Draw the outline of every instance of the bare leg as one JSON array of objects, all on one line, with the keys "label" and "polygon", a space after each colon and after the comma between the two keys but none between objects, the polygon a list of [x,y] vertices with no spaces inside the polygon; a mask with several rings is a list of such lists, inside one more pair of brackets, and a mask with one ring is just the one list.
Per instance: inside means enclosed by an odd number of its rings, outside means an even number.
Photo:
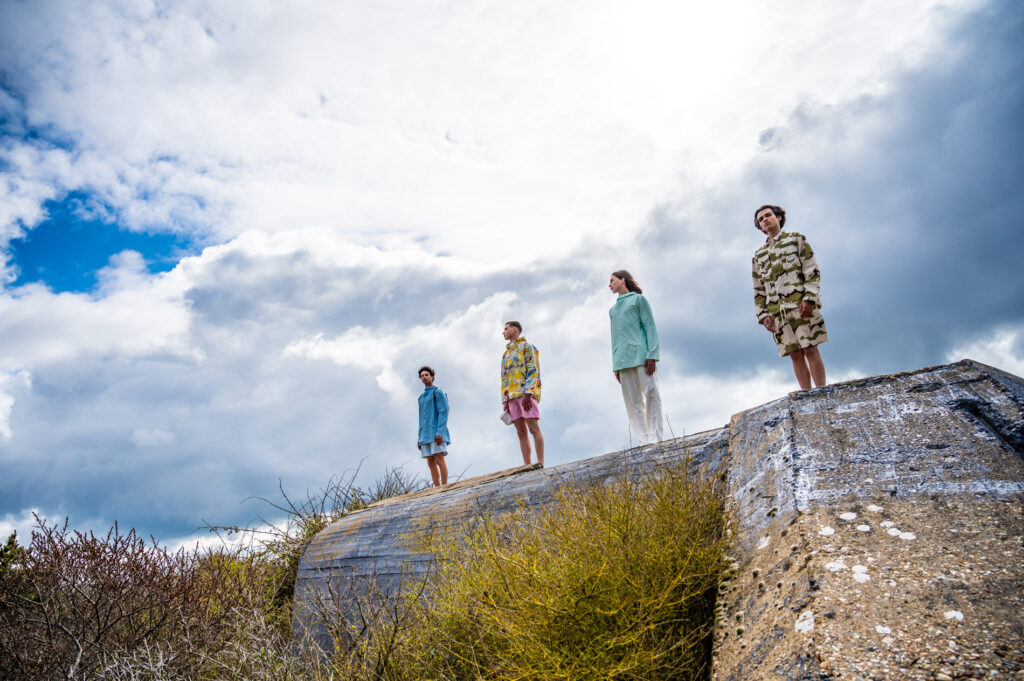
[{"label": "bare leg", "polygon": [[817,346],[812,346],[804,350],[811,376],[814,382],[817,387],[822,387],[826,385],[826,375],[824,363]]},{"label": "bare leg", "polygon": [[439,470],[441,485],[448,485],[448,471],[446,463],[446,456],[442,454],[435,455],[437,462],[437,466]]},{"label": "bare leg", "polygon": [[805,354],[803,350],[796,350],[789,355],[793,365],[793,369],[801,389],[806,390],[811,389],[811,375],[805,358]]},{"label": "bare leg", "polygon": [[524,465],[529,465],[531,457],[531,447],[529,439],[528,428],[523,417],[513,422],[518,436]]},{"label": "bare leg", "polygon": [[433,485],[436,487],[440,486],[440,479],[437,462],[436,461],[436,455],[427,456],[427,461]]},{"label": "bare leg", "polygon": [[537,452],[537,462],[543,466],[544,462],[544,439],[539,424],[538,419],[534,418],[522,419],[525,421],[530,433],[532,433]]}]

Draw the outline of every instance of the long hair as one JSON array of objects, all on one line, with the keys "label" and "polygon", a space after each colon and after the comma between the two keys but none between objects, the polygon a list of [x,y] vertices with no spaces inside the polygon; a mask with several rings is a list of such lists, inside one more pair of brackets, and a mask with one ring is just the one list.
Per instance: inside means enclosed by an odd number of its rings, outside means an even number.
[{"label": "long hair", "polygon": [[616,277],[625,281],[626,286],[628,291],[640,294],[642,294],[642,290],[628,270],[620,270],[611,273]]},{"label": "long hair", "polygon": [[754,214],[754,220],[755,228],[762,232],[757,220],[757,215],[766,209],[770,209],[778,219],[780,224],[780,230],[784,227],[786,219],[786,212],[784,209],[776,205],[766,204],[759,207]]}]

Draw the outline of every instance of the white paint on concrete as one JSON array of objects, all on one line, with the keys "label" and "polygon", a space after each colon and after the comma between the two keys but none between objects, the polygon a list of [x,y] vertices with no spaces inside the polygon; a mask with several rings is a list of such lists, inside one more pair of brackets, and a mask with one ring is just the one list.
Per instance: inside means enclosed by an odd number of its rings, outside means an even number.
[{"label": "white paint on concrete", "polygon": [[818,534],[822,536],[831,536],[835,534],[835,529],[829,526],[824,526],[819,530]]},{"label": "white paint on concrete", "polygon": [[944,613],[944,618],[947,620],[954,620],[961,623],[964,619],[963,613],[957,610],[949,610]]},{"label": "white paint on concrete", "polygon": [[902,540],[912,540],[916,539],[916,535],[911,532],[901,532],[898,537]]},{"label": "white paint on concrete", "polygon": [[887,635],[892,633],[891,628],[887,626],[881,625],[876,625],[875,628],[876,633],[883,635]]},{"label": "white paint on concrete", "polygon": [[[901,496],[909,497],[914,496],[940,494],[951,496],[972,496],[978,494],[983,494],[1001,498],[1007,498],[1024,492],[1024,482],[1018,482],[995,480],[979,480],[972,482],[932,482],[920,483],[902,482],[900,486]],[[805,483],[804,489],[799,490],[798,507],[803,511],[819,501],[847,500],[851,497],[872,497],[879,491],[865,479],[864,486],[839,488],[821,488],[815,489]],[[804,471],[799,471],[797,480],[810,476]]]},{"label": "white paint on concrete", "polygon": [[870,532],[871,528],[869,525],[863,524],[862,525],[858,525],[856,529],[861,532]]},{"label": "white paint on concrete", "polygon": [[887,520],[888,521],[881,521],[880,526],[885,528],[889,528],[893,527],[895,523]]},{"label": "white paint on concrete", "polygon": [[870,581],[870,577],[867,573],[867,567],[862,565],[854,565],[852,568],[854,580],[859,583],[865,583]]},{"label": "white paint on concrete", "polygon": [[839,558],[839,560],[832,562],[826,563],[825,567],[831,572],[836,572],[847,569],[847,566],[843,560]]},{"label": "white paint on concrete", "polygon": [[813,612],[809,610],[805,610],[797,619],[795,625],[795,630],[799,633],[810,633],[814,628],[814,616]]},{"label": "white paint on concrete", "polygon": [[757,550],[761,550],[768,546],[770,542],[770,536],[766,535],[760,539],[756,547]]},{"label": "white paint on concrete", "polygon": [[887,534],[894,537],[898,537],[902,534],[900,530],[899,529],[894,527],[890,527],[887,531]]},{"label": "white paint on concrete", "polygon": [[878,513],[884,511],[883,507],[881,507],[873,504],[868,506],[867,505],[866,510],[873,513]]},{"label": "white paint on concrete", "polygon": [[839,518],[845,521],[851,521],[857,519],[857,514],[853,512],[846,512],[839,515]]}]

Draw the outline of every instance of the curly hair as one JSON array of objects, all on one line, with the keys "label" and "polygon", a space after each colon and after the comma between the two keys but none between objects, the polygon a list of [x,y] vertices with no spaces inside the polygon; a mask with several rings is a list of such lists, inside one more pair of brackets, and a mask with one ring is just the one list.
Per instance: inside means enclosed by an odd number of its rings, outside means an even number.
[{"label": "curly hair", "polygon": [[757,220],[757,215],[765,209],[770,209],[778,219],[780,224],[780,229],[785,226],[786,216],[786,212],[784,209],[776,205],[766,204],[759,207],[754,214],[754,220],[755,228],[762,232]]}]

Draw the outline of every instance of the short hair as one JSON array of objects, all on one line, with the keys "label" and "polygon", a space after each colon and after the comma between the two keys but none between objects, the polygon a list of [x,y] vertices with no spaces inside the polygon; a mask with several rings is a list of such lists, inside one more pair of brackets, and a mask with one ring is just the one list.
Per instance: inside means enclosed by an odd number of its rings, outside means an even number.
[{"label": "short hair", "polygon": [[619,270],[612,273],[617,278],[625,280],[627,290],[638,294],[642,294],[642,290],[628,270]]},{"label": "short hair", "polygon": [[755,228],[762,232],[757,220],[757,215],[766,209],[770,209],[778,219],[780,224],[780,229],[785,226],[786,216],[786,212],[784,209],[776,205],[766,204],[759,207],[754,214],[754,220]]},{"label": "short hair", "polygon": [[428,372],[433,378],[435,375],[435,371],[429,366],[424,365],[418,370],[417,375],[418,375],[425,371]]},{"label": "short hair", "polygon": [[510,325],[518,329],[521,334],[523,329],[523,328],[521,323],[517,321],[508,321],[504,324],[507,325],[505,326]]}]

